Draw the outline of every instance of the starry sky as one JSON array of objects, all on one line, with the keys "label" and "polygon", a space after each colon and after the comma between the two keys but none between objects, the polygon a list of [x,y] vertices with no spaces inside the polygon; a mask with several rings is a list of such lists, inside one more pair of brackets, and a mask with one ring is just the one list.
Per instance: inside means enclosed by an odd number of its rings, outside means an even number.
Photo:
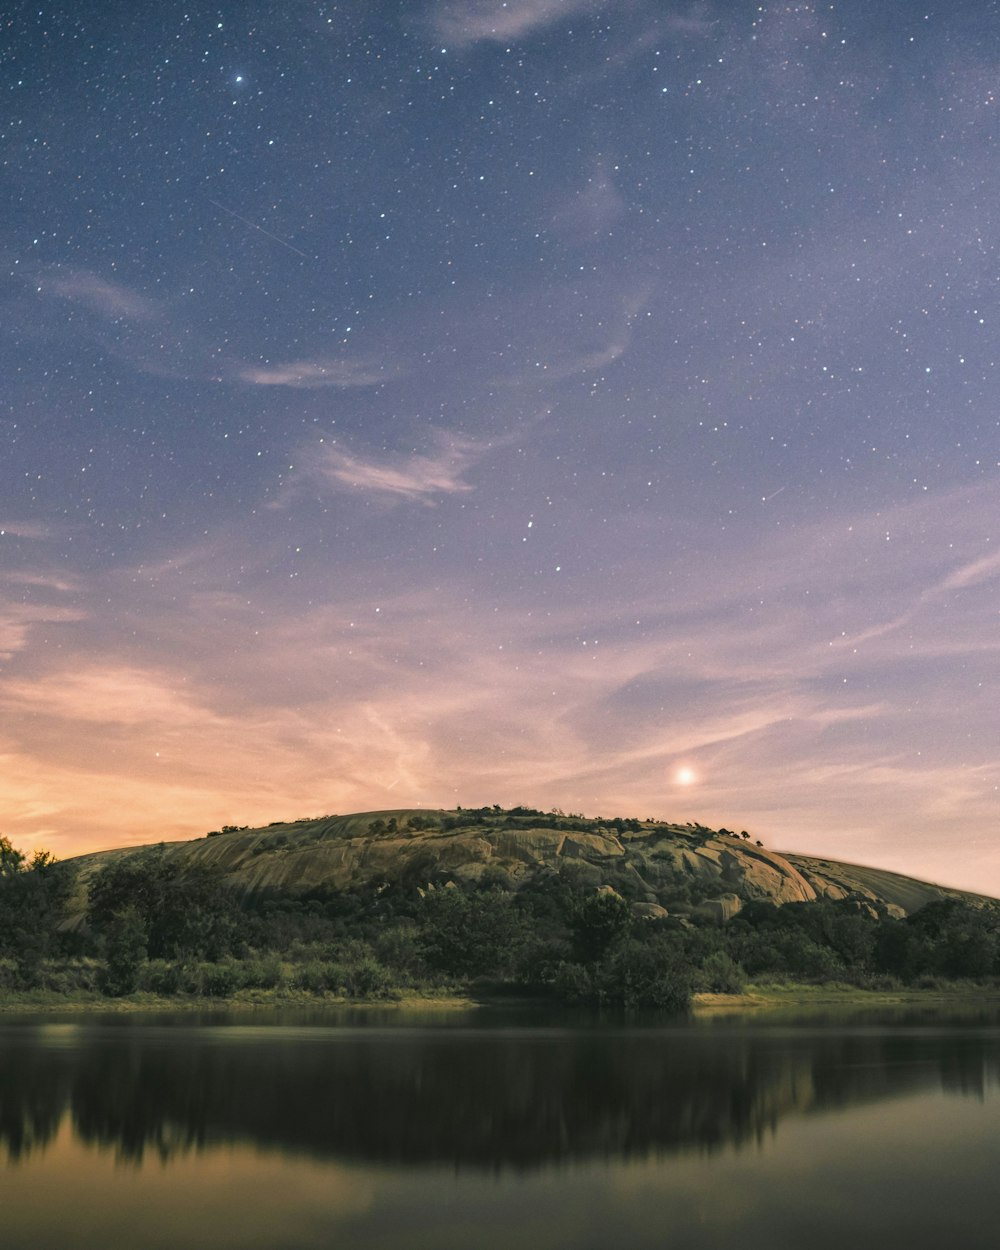
[{"label": "starry sky", "polygon": [[221,826],[390,807],[517,804],[747,827],[768,846],[869,863],[998,895],[1000,484],[1000,9],[995,2],[655,0],[296,0],[218,4],[14,1],[0,38],[0,769],[0,827],[17,845],[58,854],[196,835]]}]

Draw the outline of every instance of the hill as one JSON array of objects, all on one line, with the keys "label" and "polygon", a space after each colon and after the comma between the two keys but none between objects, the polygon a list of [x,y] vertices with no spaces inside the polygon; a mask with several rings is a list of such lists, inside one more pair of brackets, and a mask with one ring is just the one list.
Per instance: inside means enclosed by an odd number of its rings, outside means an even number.
[{"label": "hill", "polygon": [[[652,820],[589,818],[517,808],[506,810],[496,807],[461,810],[397,809],[274,823],[262,828],[227,828],[196,840],[165,844],[165,857],[179,866],[212,865],[223,872],[228,883],[245,899],[312,897],[356,887],[404,884],[424,888],[448,882],[473,886],[485,877],[514,890],[554,873],[595,889],[610,887],[630,902],[638,914],[652,917],[698,915],[724,920],[736,914],[746,902],[761,900],[777,904],[850,898],[895,917],[903,917],[936,900],[954,899],[977,904],[987,901],[980,896],[927,883],[895,873],[796,854],[781,854],[730,830]],[[106,864],[148,848],[134,847],[78,856],[79,879],[82,887]]]}]

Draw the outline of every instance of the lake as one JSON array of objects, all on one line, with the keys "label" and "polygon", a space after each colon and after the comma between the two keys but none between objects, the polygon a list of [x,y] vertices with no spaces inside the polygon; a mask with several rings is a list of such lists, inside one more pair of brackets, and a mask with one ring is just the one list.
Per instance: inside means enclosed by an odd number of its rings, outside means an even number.
[{"label": "lake", "polygon": [[417,1015],[375,1010],[263,1015],[0,1017],[0,1240],[5,1250],[178,1247],[385,1250],[606,1250],[807,1247],[811,1249],[995,1247],[1000,1166],[1000,1014],[993,1008],[951,1019],[931,1011],[716,1019],[631,1024],[487,1011]]}]

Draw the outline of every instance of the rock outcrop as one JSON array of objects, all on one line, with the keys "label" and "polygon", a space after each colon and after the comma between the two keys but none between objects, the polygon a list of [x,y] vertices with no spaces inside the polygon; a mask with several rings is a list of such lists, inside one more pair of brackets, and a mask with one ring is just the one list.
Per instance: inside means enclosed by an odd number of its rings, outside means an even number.
[{"label": "rock outcrop", "polygon": [[[400,881],[419,886],[449,880],[472,885],[489,873],[514,889],[540,874],[562,874],[592,888],[612,887],[648,917],[699,913],[721,921],[732,918],[746,901],[764,900],[779,904],[826,898],[853,898],[862,904],[903,916],[936,898],[979,898],[892,873],[794,854],[782,855],[726,831],[660,822],[608,821],[492,808],[473,813],[403,809],[273,824],[264,828],[230,830],[193,841],[166,844],[163,853],[183,864],[213,864],[222,869],[232,886],[246,896],[292,896]],[[147,849],[136,847],[78,857],[81,885],[114,858]]]}]

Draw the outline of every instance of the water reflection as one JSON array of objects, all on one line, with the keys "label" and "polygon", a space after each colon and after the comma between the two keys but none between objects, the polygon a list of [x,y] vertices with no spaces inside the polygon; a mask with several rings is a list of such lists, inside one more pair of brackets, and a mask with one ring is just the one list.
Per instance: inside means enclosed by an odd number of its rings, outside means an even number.
[{"label": "water reflection", "polygon": [[325,1159],[403,1164],[443,1163],[457,1169],[519,1169],[588,1160],[638,1160],[663,1155],[743,1147],[766,1138],[784,1118],[932,1090],[982,1097],[1000,1073],[1000,1030],[993,1028],[710,1028],[613,1029],[258,1026],[179,1023],[172,1027],[131,1022],[87,1022],[80,1026],[0,1026],[0,1159],[21,1160],[50,1146],[65,1122],[83,1145],[113,1150],[121,1160],[171,1159],[212,1146],[243,1144]]}]

